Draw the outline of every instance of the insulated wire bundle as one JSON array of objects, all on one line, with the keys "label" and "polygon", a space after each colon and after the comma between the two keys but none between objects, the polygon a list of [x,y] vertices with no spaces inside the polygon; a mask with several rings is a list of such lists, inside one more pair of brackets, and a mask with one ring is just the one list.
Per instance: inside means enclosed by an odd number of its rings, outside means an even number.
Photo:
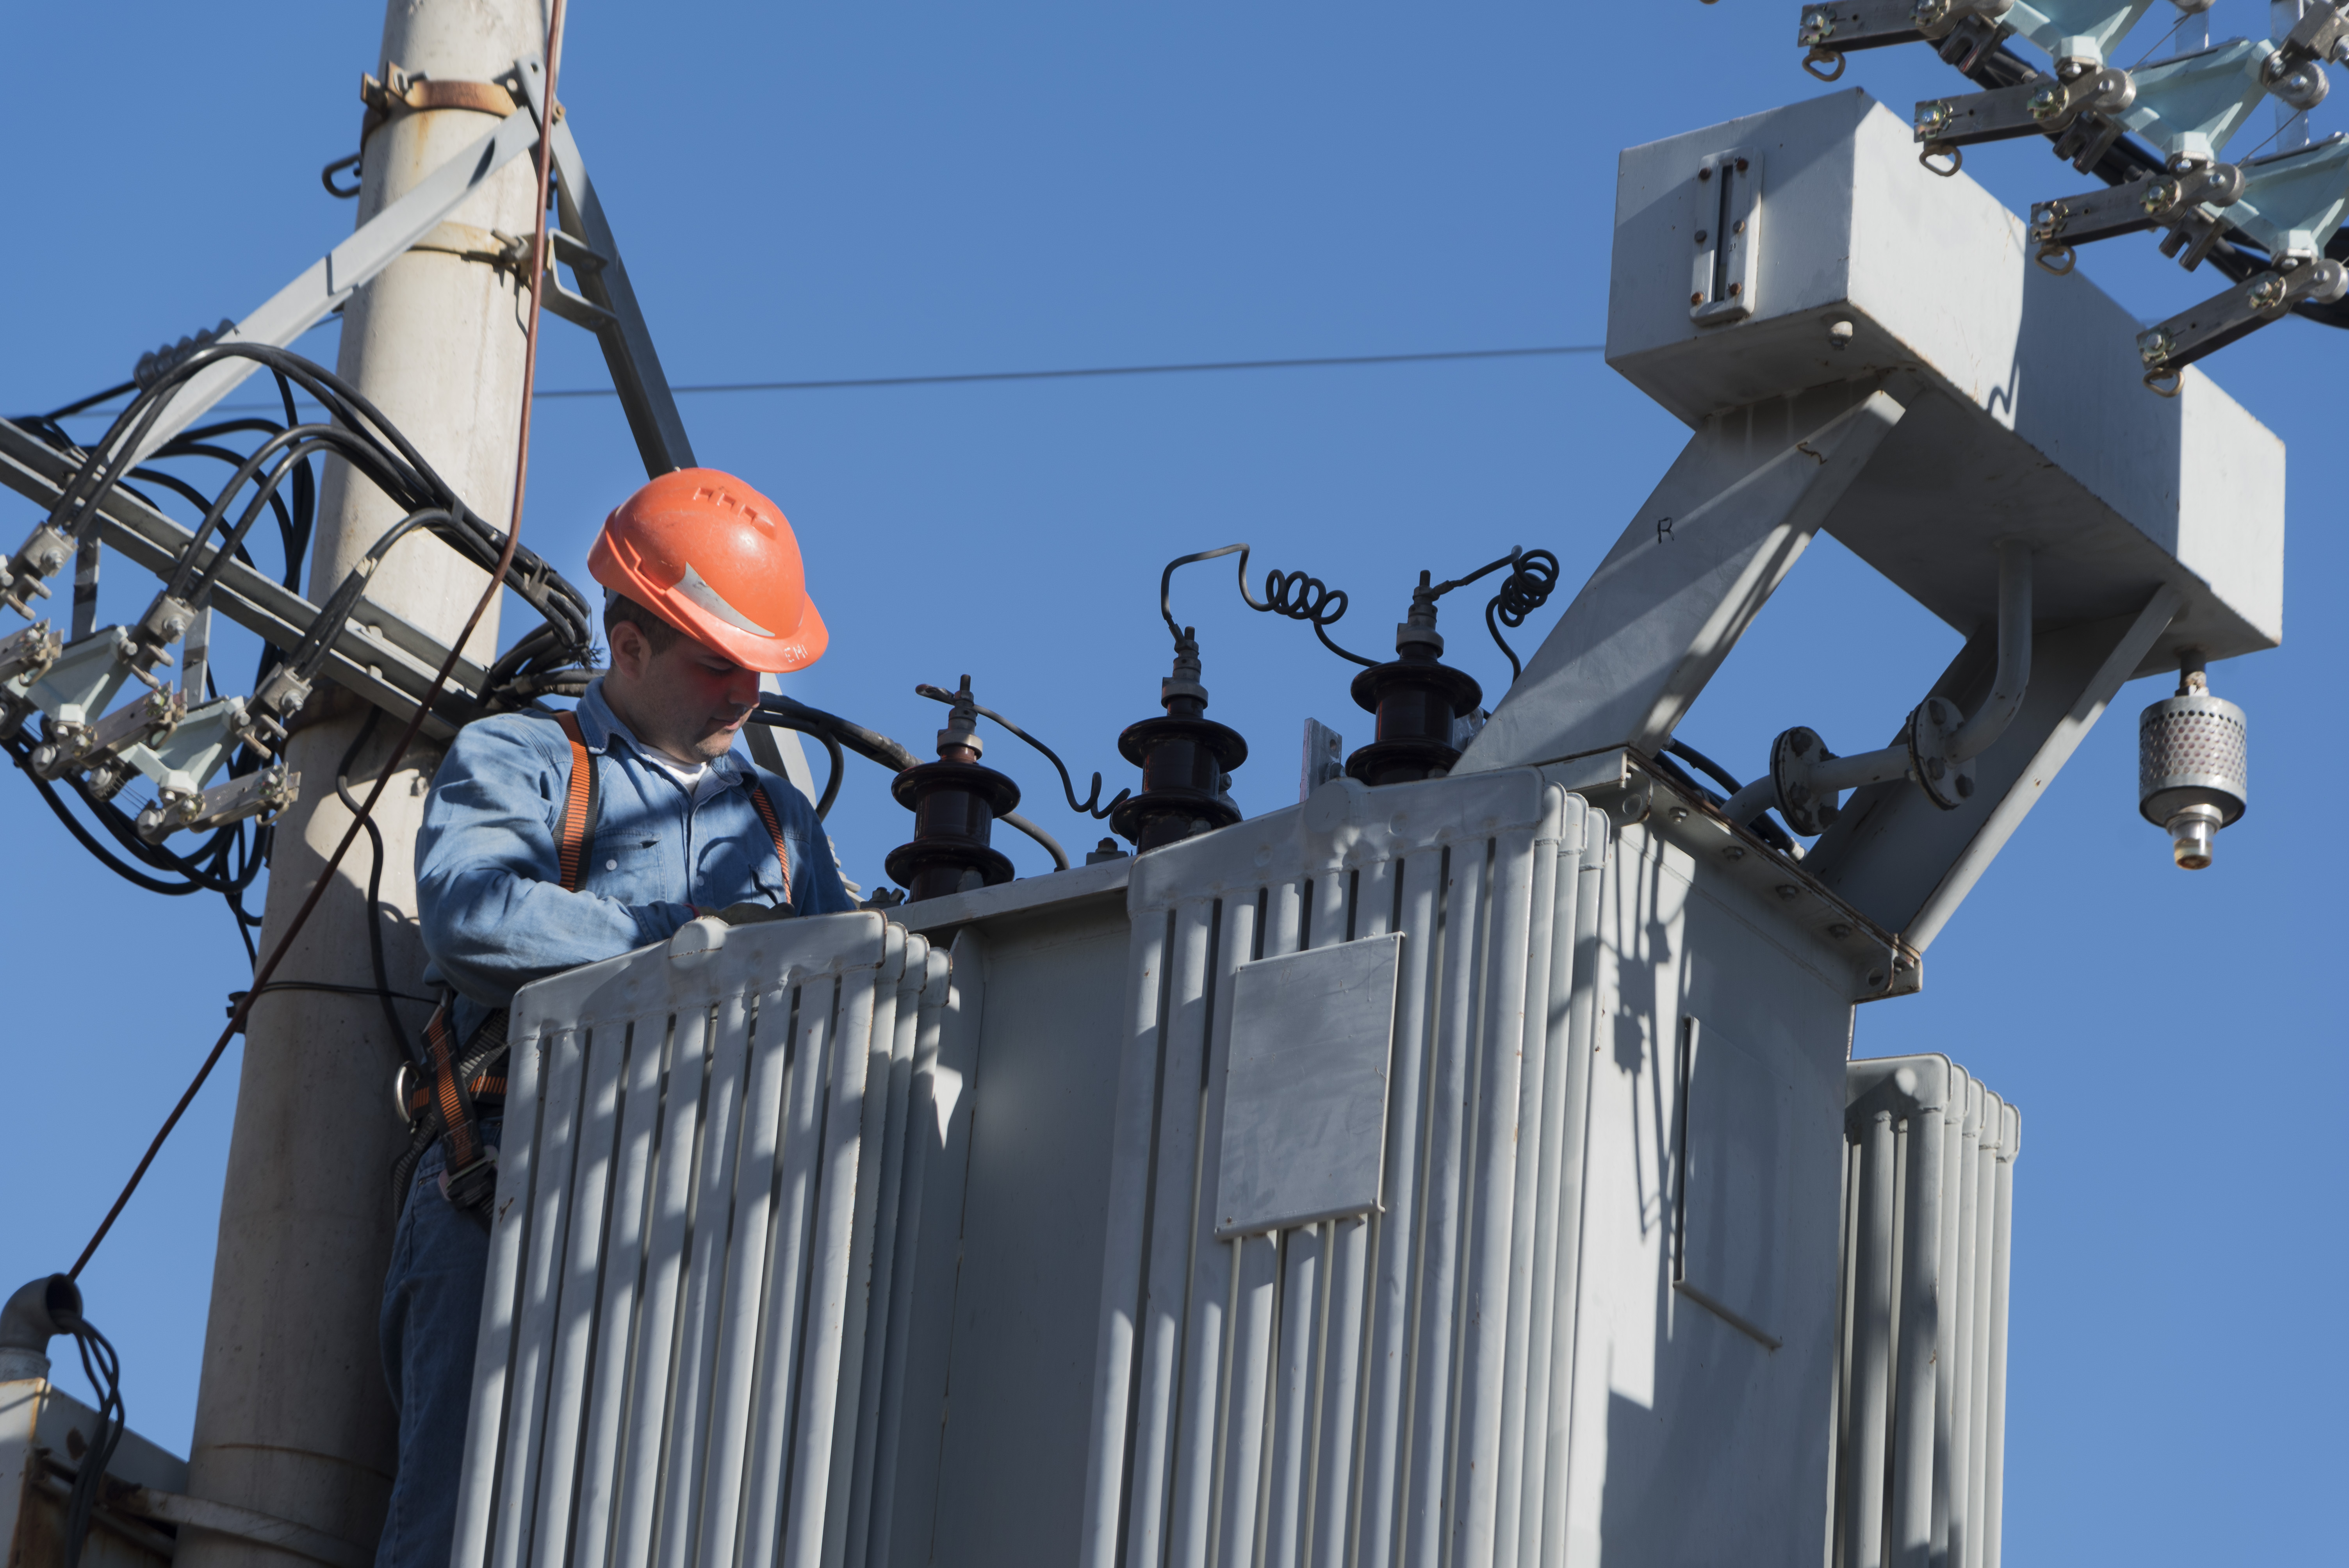
[{"label": "insulated wire bundle", "polygon": [[[77,544],[88,537],[108,498],[118,490],[154,505],[152,491],[168,491],[203,510],[190,542],[165,574],[163,591],[202,610],[227,555],[253,565],[247,542],[264,510],[277,522],[284,586],[297,593],[315,524],[319,457],[340,457],[407,511],[329,597],[305,635],[290,650],[265,644],[254,679],[256,693],[285,667],[312,681],[381,560],[411,532],[429,532],[487,571],[496,565],[504,538],[468,508],[373,405],[326,369],[289,351],[261,345],[228,344],[200,349],[159,373],[116,418],[105,437],[86,450],[65,432],[62,419],[137,387],[129,383],[20,422],[79,465],[48,524]],[[243,902],[270,852],[270,826],[243,820],[217,830],[198,849],[183,853],[145,841],[134,830],[132,814],[94,790],[79,771],[64,781],[98,830],[78,819],[57,785],[31,772],[32,737],[6,739],[5,750],[78,841],[110,870],[145,890],[169,894],[217,892],[228,902],[251,958],[260,917]],[[593,634],[585,596],[533,552],[519,550],[505,580],[543,619],[492,665],[475,699],[444,704],[442,716],[454,723],[584,687]],[[285,422],[245,418],[191,428],[165,443],[142,465],[128,459],[177,388],[206,366],[231,356],[255,359],[273,374],[284,408]],[[228,464],[232,477],[212,494],[154,463],[188,457]],[[243,746],[228,766],[231,779],[249,774],[264,762],[253,746]],[[295,411],[296,389],[319,404],[324,418],[303,423]],[[376,944],[377,992],[389,1006],[378,932]],[[369,823],[377,861],[369,885],[379,883],[382,848]],[[258,437],[249,451],[222,444],[238,436]],[[207,566],[200,553],[217,532],[216,555]],[[208,667],[203,696],[218,696]],[[347,779],[351,756],[336,770]]]}]

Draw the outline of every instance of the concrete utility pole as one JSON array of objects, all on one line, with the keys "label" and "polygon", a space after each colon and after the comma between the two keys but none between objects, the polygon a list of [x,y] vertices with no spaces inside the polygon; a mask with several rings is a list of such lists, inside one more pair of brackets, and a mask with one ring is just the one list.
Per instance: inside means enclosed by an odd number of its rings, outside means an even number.
[{"label": "concrete utility pole", "polygon": [[[387,1179],[403,1141],[387,1088],[401,1055],[371,996],[284,990],[258,999],[251,1013],[226,1178],[191,1460],[191,1492],[305,1525],[370,1553],[379,1532],[394,1464],[396,1424],[378,1352],[378,1307],[393,1233]],[[527,158],[510,166],[432,239],[390,264],[346,310],[337,369],[389,418],[481,515],[502,528],[512,503],[527,301],[515,274],[455,253],[492,248],[463,230],[529,232],[533,171]],[[490,81],[543,45],[543,15],[534,0],[388,0],[380,62],[440,80]],[[333,789],[337,765],[367,717],[361,705],[341,696],[289,742],[290,760],[305,779],[302,800],[280,820],[270,878],[263,948],[276,941],[350,820]],[[392,988],[417,993],[424,959],[414,931],[412,845],[435,753],[419,744],[374,812],[386,844],[380,892]],[[495,122],[482,111],[441,108],[399,114],[367,139],[357,218],[362,223]],[[370,583],[369,595],[436,636],[453,639],[484,584],[481,573],[421,536],[397,548]],[[283,979],[370,985],[365,842],[346,861],[279,972]],[[326,466],[309,592],[320,603],[399,512],[339,463]],[[181,1539],[181,1568],[288,1561],[253,1543],[191,1530]],[[400,727],[383,719],[350,770],[356,795],[385,760]],[[495,640],[494,611],[469,651],[478,659]]]}]

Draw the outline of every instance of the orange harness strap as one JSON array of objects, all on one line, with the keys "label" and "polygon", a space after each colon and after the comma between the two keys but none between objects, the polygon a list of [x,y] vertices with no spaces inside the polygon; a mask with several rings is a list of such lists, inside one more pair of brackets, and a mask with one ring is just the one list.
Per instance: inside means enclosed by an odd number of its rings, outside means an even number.
[{"label": "orange harness strap", "polygon": [[791,870],[784,837],[777,811],[762,785],[754,774],[749,785],[751,801],[772,840],[780,866],[782,883],[781,903],[788,907],[792,900]]},{"label": "orange harness strap", "polygon": [[580,892],[584,882],[586,851],[593,836],[595,820],[595,768],[575,713],[564,710],[556,717],[569,744],[573,762],[563,818],[557,835],[558,865],[561,884],[566,891]]}]

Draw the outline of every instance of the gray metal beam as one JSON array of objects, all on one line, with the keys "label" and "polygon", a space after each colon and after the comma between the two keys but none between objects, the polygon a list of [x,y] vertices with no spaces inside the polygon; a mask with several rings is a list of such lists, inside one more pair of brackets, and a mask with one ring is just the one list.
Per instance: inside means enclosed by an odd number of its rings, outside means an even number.
[{"label": "gray metal beam", "polygon": [[[219,341],[264,343],[285,347],[336,310],[393,260],[406,253],[511,161],[537,145],[536,118],[523,111],[512,116],[429,175],[246,316]],[[196,419],[259,367],[252,359],[232,358],[212,364],[184,383],[140,442],[134,460],[142,460]],[[514,67],[533,98],[543,98],[543,67],[533,58]]]},{"label": "gray metal beam", "polygon": [[1661,746],[1904,411],[1886,392],[1834,387],[1735,409],[1706,419],[1577,597],[1454,769],[1467,772],[1521,767],[1625,744],[1652,753]]},{"label": "gray metal beam", "polygon": [[557,119],[551,141],[558,185],[558,211],[564,228],[593,252],[593,257],[572,260],[580,294],[606,319],[581,321],[597,335],[620,400],[648,474],[656,475],[697,465],[690,442],[660,365],[653,340],[627,276],[615,236],[604,212],[568,124]]},{"label": "gray metal beam", "polygon": [[[2039,632],[2033,641],[2032,680],[2021,711],[1998,741],[1977,759],[1977,792],[1956,810],[1942,810],[1906,779],[1857,791],[1802,865],[1819,882],[1920,952],[1930,945],[2118,691],[2158,641],[2186,600],[2180,588],[2164,584],[2135,614]],[[1932,690],[1971,712],[1987,696],[1995,663],[1994,631],[1987,629],[1961,650]]]}]

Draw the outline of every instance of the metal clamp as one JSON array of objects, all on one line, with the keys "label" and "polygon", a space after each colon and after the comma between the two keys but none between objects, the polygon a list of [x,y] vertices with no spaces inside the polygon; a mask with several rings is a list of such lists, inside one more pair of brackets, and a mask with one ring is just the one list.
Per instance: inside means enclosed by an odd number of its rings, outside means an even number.
[{"label": "metal clamp", "polygon": [[2305,263],[2285,273],[2269,270],[2254,274],[2220,294],[2137,335],[2137,345],[2145,371],[2144,384],[2163,397],[2176,397],[2182,368],[2286,315],[2298,303],[2332,304],[2349,294],[2349,271],[2339,262],[2327,258]]}]

